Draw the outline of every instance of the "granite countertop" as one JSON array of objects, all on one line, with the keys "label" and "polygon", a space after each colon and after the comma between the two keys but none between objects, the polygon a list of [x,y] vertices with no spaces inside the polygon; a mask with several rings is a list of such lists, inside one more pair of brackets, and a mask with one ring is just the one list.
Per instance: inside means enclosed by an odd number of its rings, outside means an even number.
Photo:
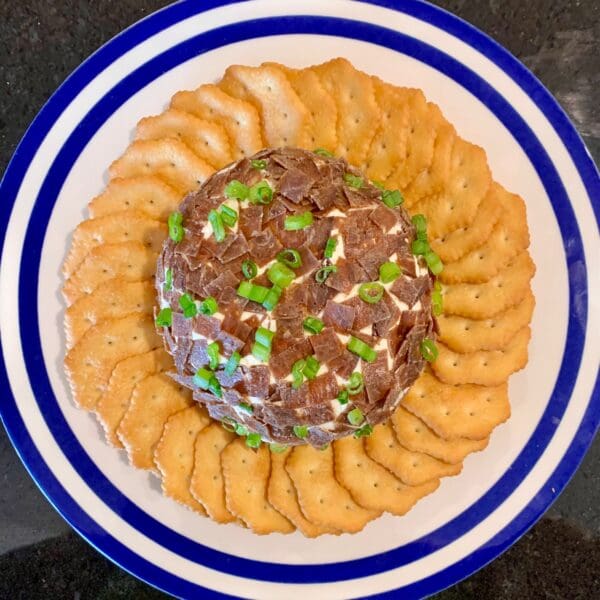
[{"label": "granite countertop", "polygon": [[[168,3],[163,0],[22,0],[17,3],[0,0],[0,174],[24,131],[46,99],[75,67],[98,47],[128,25]],[[167,597],[114,566],[79,538],[52,508],[29,477],[0,426],[0,600],[18,598],[58,598],[95,599]],[[434,3],[456,13],[493,37],[524,62],[554,94],[575,123],[597,162],[600,156],[600,107],[596,95],[600,85],[600,2],[587,0],[439,0]],[[465,581],[437,596],[441,600],[457,599],[572,598],[600,598],[600,439],[596,439],[576,475],[542,520],[507,553]]]}]

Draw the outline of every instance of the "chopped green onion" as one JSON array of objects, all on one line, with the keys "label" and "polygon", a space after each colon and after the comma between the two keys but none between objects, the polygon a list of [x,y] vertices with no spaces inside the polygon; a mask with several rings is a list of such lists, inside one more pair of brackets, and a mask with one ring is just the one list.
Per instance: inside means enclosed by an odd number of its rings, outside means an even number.
[{"label": "chopped green onion", "polygon": [[288,446],[282,444],[274,443],[270,443],[269,447],[271,452],[278,454],[285,452],[288,448]]},{"label": "chopped green onion", "polygon": [[237,180],[231,180],[226,186],[224,190],[225,196],[230,199],[245,200],[249,197],[249,187]]},{"label": "chopped green onion", "polygon": [[196,304],[192,297],[188,293],[184,293],[179,299],[179,304],[182,309],[185,318],[191,318],[196,316],[198,309]]},{"label": "chopped green onion", "polygon": [[313,356],[308,356],[305,360],[305,365],[303,369],[303,373],[306,378],[310,380],[315,378],[320,368],[320,362]]},{"label": "chopped green onion", "polygon": [[282,263],[276,262],[268,269],[267,276],[270,281],[281,288],[287,288],[292,283],[296,276],[294,272]]},{"label": "chopped green onion", "polygon": [[435,316],[441,315],[443,311],[443,300],[441,284],[437,281],[435,281],[433,291],[431,296],[432,306],[432,311]]},{"label": "chopped green onion", "polygon": [[217,397],[222,397],[222,390],[219,382],[212,372],[204,368],[199,368],[196,372],[193,378],[194,384],[202,389],[211,391]]},{"label": "chopped green onion", "polygon": [[158,327],[167,327],[171,326],[172,322],[172,309],[169,307],[160,310],[156,318],[155,322]]},{"label": "chopped green onion", "polygon": [[361,410],[357,407],[348,412],[347,418],[349,423],[356,426],[361,424],[364,420],[364,416]]},{"label": "chopped green onion", "polygon": [[427,229],[427,221],[426,217],[422,214],[416,214],[412,216],[411,220],[418,234],[419,233],[426,233]]},{"label": "chopped green onion", "polygon": [[218,306],[217,302],[215,298],[209,295],[205,300],[201,302],[199,310],[201,314],[207,315],[209,316],[215,314],[218,310]]},{"label": "chopped green onion", "polygon": [[263,327],[259,327],[256,331],[255,336],[255,341],[259,343],[268,348],[271,348],[272,341],[276,333],[272,331]]},{"label": "chopped green onion", "polygon": [[301,439],[307,438],[308,434],[308,427],[304,425],[297,425],[293,427],[293,431],[296,436],[297,437]]},{"label": "chopped green onion", "polygon": [[316,148],[313,152],[318,155],[325,157],[333,157],[334,155],[329,151],[323,148]]},{"label": "chopped green onion", "polygon": [[343,178],[344,182],[349,186],[356,189],[361,189],[363,185],[363,177],[356,176],[350,173],[344,173]]},{"label": "chopped green onion", "polygon": [[249,199],[251,203],[256,204],[266,205],[271,203],[273,196],[273,191],[269,184],[266,180],[262,180],[251,187],[249,191]]},{"label": "chopped green onion", "polygon": [[270,355],[270,348],[265,346],[259,342],[255,342],[251,347],[251,351],[252,355],[260,361],[264,362],[268,362]]},{"label": "chopped green onion", "polygon": [[255,159],[251,161],[251,164],[252,168],[259,170],[265,169],[267,165],[267,161],[264,159]]},{"label": "chopped green onion", "polygon": [[211,225],[215,239],[219,243],[225,240],[226,234],[222,218],[220,214],[215,209],[211,209],[208,214],[208,220]]},{"label": "chopped green onion", "polygon": [[295,268],[302,266],[302,260],[300,255],[298,251],[291,248],[289,248],[279,252],[276,257],[278,261],[282,263],[288,267]]},{"label": "chopped green onion", "polygon": [[256,277],[258,271],[257,266],[255,262],[251,260],[244,260],[241,267],[242,272],[245,278],[249,280]]},{"label": "chopped green onion", "polygon": [[337,397],[337,401],[338,400],[340,404],[344,405],[348,403],[349,399],[349,394],[348,390],[345,389],[340,391]]},{"label": "chopped green onion", "polygon": [[324,283],[327,279],[331,273],[337,272],[337,266],[333,265],[329,265],[321,268],[315,273],[315,280],[319,283]]},{"label": "chopped green onion", "polygon": [[229,417],[224,417],[221,421],[222,427],[226,430],[233,433],[237,430],[236,429],[237,424],[235,420]]},{"label": "chopped green onion", "polygon": [[165,278],[163,286],[165,291],[170,291],[172,290],[173,278],[172,268],[167,268],[165,271]]},{"label": "chopped green onion", "polygon": [[207,345],[207,354],[209,358],[209,368],[214,371],[218,367],[219,361],[219,346],[217,342],[213,342]]},{"label": "chopped green onion", "polygon": [[361,392],[364,388],[364,383],[362,374],[358,372],[353,372],[350,377],[348,381],[348,385],[347,390],[350,395],[355,395]]},{"label": "chopped green onion", "polygon": [[225,373],[230,376],[235,372],[238,367],[241,360],[241,356],[239,352],[234,351],[229,358],[224,368]]},{"label": "chopped green onion", "polygon": [[428,240],[427,232],[425,231],[417,231],[416,234],[416,239],[421,240],[427,242]]},{"label": "chopped green onion", "polygon": [[262,439],[259,433],[250,433],[246,438],[246,445],[251,448],[259,448],[262,442]]},{"label": "chopped green onion", "polygon": [[424,359],[428,362],[433,362],[437,359],[439,352],[433,340],[426,338],[420,343],[420,352]]},{"label": "chopped green onion", "polygon": [[379,270],[380,280],[384,283],[389,283],[395,280],[401,275],[402,271],[401,267],[397,264],[393,262],[386,262],[379,266]]},{"label": "chopped green onion", "polygon": [[284,224],[284,230],[290,231],[301,230],[313,224],[313,214],[308,211],[297,215],[293,215],[285,217]]},{"label": "chopped green onion", "polygon": [[301,387],[304,378],[303,371],[306,365],[306,361],[304,359],[300,359],[293,364],[291,373],[293,378],[292,389],[298,389]]},{"label": "chopped green onion", "polygon": [[361,284],[358,291],[359,293],[359,297],[365,302],[370,304],[374,304],[379,302],[383,298],[384,290],[383,286],[381,284],[374,282],[369,283],[365,283]]},{"label": "chopped green onion", "polygon": [[373,432],[373,427],[368,423],[364,425],[363,426],[363,427],[354,432],[354,437],[358,439],[359,438],[366,437],[370,436]]},{"label": "chopped green onion", "polygon": [[303,328],[307,331],[311,333],[316,334],[320,333],[324,327],[324,322],[317,318],[310,316],[305,318],[303,322]]},{"label": "chopped green onion", "polygon": [[220,212],[223,223],[229,227],[233,227],[236,223],[238,218],[238,212],[228,206],[223,205]]},{"label": "chopped green onion", "polygon": [[247,281],[242,281],[239,285],[237,290],[237,294],[242,297],[251,300],[255,302],[263,303],[269,292],[269,288],[255,284],[253,284]]},{"label": "chopped green onion", "polygon": [[430,249],[428,242],[424,240],[417,239],[412,242],[411,247],[412,253],[415,255],[424,255],[431,250]]},{"label": "chopped green onion", "polygon": [[270,311],[273,310],[279,301],[282,292],[282,288],[274,284],[269,290],[262,304],[265,309]]},{"label": "chopped green onion", "polygon": [[327,241],[324,251],[324,258],[330,259],[332,258],[336,248],[338,241],[336,238],[329,238]]},{"label": "chopped green onion", "polygon": [[382,201],[386,206],[390,208],[394,208],[400,205],[405,201],[403,197],[399,190],[383,190],[382,195]]},{"label": "chopped green onion", "polygon": [[436,276],[440,274],[443,270],[444,266],[439,256],[433,251],[428,251],[424,256],[425,260],[430,271]]},{"label": "chopped green onion", "polygon": [[238,406],[238,408],[250,414],[252,414],[254,409],[252,405],[247,403],[241,402],[240,402]]},{"label": "chopped green onion", "polygon": [[235,433],[240,436],[245,436],[249,434],[249,430],[248,429],[245,425],[238,423],[236,423],[235,429]]},{"label": "chopped green onion", "polygon": [[174,212],[169,215],[168,220],[169,237],[176,243],[182,242],[184,236],[183,221],[183,215],[179,212]]},{"label": "chopped green onion", "polygon": [[365,343],[361,340],[353,336],[351,336],[349,341],[347,345],[347,349],[354,354],[365,360],[370,363],[374,362],[377,357],[376,351],[372,349],[369,345]]},{"label": "chopped green onion", "polygon": [[385,190],[385,188],[384,184],[379,181],[373,180],[372,183],[374,186],[383,191]]}]

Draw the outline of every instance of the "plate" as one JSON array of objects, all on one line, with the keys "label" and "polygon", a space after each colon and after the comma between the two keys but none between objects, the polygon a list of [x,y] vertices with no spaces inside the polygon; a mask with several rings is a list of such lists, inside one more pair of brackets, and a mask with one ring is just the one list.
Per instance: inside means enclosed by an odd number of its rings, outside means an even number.
[{"label": "plate", "polygon": [[[457,582],[500,554],[535,522],[572,476],[596,430],[600,416],[598,369],[600,351],[599,176],[584,146],[563,112],[542,85],[512,56],[480,32],[446,12],[420,2],[350,2],[346,0],[254,0],[239,3],[216,1],[177,3],[141,21],[105,45],[72,74],[41,111],[20,144],[2,182],[0,216],[3,247],[0,283],[2,418],[18,453],[48,499],[76,530],[111,560],[154,586],[181,597],[238,596],[257,598],[338,598],[375,595],[422,597]],[[306,539],[298,534],[258,537],[234,525],[222,526],[197,517],[161,495],[157,478],[129,467],[121,453],[107,446],[93,416],[73,407],[62,370],[64,346],[60,267],[74,226],[84,217],[86,203],[105,186],[107,165],[125,149],[138,118],[162,111],[173,92],[216,79],[230,63],[256,64],[269,59],[299,67],[340,55],[349,58],[357,67],[396,84],[419,87],[439,105],[461,136],[484,147],[496,180],[526,199],[532,240],[531,252],[539,270],[532,284],[537,298],[529,366],[510,380],[513,417],[496,431],[487,450],[467,458],[461,476],[444,480],[438,492],[424,499],[405,518],[382,517],[357,535]]]}]

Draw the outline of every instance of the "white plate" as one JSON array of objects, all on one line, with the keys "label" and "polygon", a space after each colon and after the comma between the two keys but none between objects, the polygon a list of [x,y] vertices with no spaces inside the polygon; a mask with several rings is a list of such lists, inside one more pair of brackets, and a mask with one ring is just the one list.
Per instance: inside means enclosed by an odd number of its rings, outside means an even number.
[{"label": "white plate", "polygon": [[[597,225],[600,184],[594,165],[566,116],[539,82],[505,50],[465,23],[439,9],[417,2],[379,2],[255,0],[236,4],[224,1],[177,3],[149,17],[118,36],[85,62],[50,99],[26,134],[2,182],[0,224],[4,239],[0,285],[3,366],[0,375],[5,393],[0,404],[3,421],[26,466],[54,506],[96,548],[133,574],[174,595],[190,597],[224,594],[260,598],[336,598],[386,593],[414,597],[433,593],[461,579],[494,558],[530,527],[564,486],[576,468],[599,423],[600,399],[597,380],[599,349],[600,248]],[[349,58],[357,67],[397,84],[419,87],[441,108],[463,137],[486,148],[495,179],[526,198],[532,239],[531,252],[539,269],[533,283],[537,301],[528,367],[510,380],[513,417],[496,431],[487,450],[467,458],[461,476],[444,480],[440,488],[403,518],[382,517],[358,534],[308,540],[297,534],[260,537],[233,525],[223,526],[197,517],[161,495],[156,478],[128,467],[122,454],[106,445],[93,417],[73,407],[61,367],[64,348],[60,268],[73,227],[84,217],[86,202],[105,185],[107,165],[125,149],[138,118],[162,111],[173,92],[216,79],[230,63],[257,64],[268,59],[300,67],[340,55]]]}]

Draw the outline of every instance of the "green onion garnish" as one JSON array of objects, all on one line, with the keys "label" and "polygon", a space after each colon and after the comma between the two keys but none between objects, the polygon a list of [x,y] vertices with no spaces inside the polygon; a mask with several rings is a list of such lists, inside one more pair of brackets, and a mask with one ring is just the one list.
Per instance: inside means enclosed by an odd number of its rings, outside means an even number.
[{"label": "green onion garnish", "polygon": [[411,220],[415,228],[417,233],[426,233],[427,229],[427,222],[426,217],[422,214],[416,214],[412,216]]},{"label": "green onion garnish", "polygon": [[294,272],[283,263],[275,262],[268,270],[267,274],[268,278],[273,284],[278,286],[281,288],[286,288],[292,283],[296,276]]},{"label": "green onion garnish", "polygon": [[302,266],[302,260],[300,255],[298,251],[291,248],[289,248],[279,252],[276,257],[278,261],[291,268],[297,268]]},{"label": "green onion garnish", "polygon": [[439,256],[433,251],[428,251],[424,256],[425,260],[430,271],[436,276],[440,274],[443,270],[444,266]]},{"label": "green onion garnish", "polygon": [[349,394],[348,390],[344,389],[339,392],[337,399],[338,400],[340,404],[344,405],[348,403],[349,399]]},{"label": "green onion garnish", "polygon": [[276,333],[272,331],[263,327],[259,327],[256,331],[255,336],[255,341],[259,343],[268,348],[270,348],[272,344],[272,341]]},{"label": "green onion garnish", "polygon": [[324,327],[324,322],[317,318],[311,316],[304,318],[303,324],[303,328],[307,331],[311,333],[316,334],[320,333]]},{"label": "green onion garnish", "polygon": [[249,187],[237,180],[231,180],[226,186],[224,190],[225,196],[230,199],[245,200],[249,197]]},{"label": "green onion garnish", "polygon": [[348,385],[347,390],[350,395],[355,395],[361,392],[364,388],[364,383],[362,374],[358,372],[353,372],[350,377],[348,381]]},{"label": "green onion garnish", "polygon": [[218,367],[219,361],[219,346],[217,342],[213,342],[207,345],[207,354],[209,358],[209,368],[214,371]]},{"label": "green onion garnish", "polygon": [[215,314],[218,310],[218,306],[217,302],[215,298],[209,295],[205,300],[201,302],[199,310],[201,314],[207,315],[209,316]]},{"label": "green onion garnish", "polygon": [[319,283],[324,283],[331,273],[337,272],[337,266],[333,265],[329,265],[321,268],[315,273],[315,280]]},{"label": "green onion garnish", "polygon": [[297,215],[293,215],[285,217],[284,224],[284,230],[290,231],[301,230],[313,224],[313,217],[312,213],[308,211]]},{"label": "green onion garnish", "polygon": [[238,218],[238,212],[228,206],[225,205],[221,207],[220,215],[221,213],[221,218],[224,224],[229,227],[233,227],[236,223]]},{"label": "green onion garnish", "polygon": [[250,188],[249,193],[249,199],[251,203],[256,204],[266,205],[271,203],[273,196],[273,191],[267,181],[263,180],[255,184]]},{"label": "green onion garnish", "polygon": [[270,351],[271,351],[270,347],[266,347],[258,342],[255,342],[251,348],[251,352],[254,357],[258,360],[264,362],[268,362],[270,355]]},{"label": "green onion garnish", "polygon": [[250,433],[246,438],[246,445],[251,448],[259,448],[262,442],[262,439],[259,433]]},{"label": "green onion garnish", "polygon": [[269,447],[271,452],[278,454],[285,452],[288,448],[288,446],[282,444],[274,443],[270,443]]},{"label": "green onion garnish", "polygon": [[293,427],[293,431],[296,436],[297,437],[301,439],[307,438],[308,434],[308,427],[304,425],[297,425]]},{"label": "green onion garnish", "polygon": [[386,206],[390,208],[394,208],[400,205],[405,201],[403,197],[399,190],[383,190],[382,195],[382,201]]},{"label": "green onion garnish", "polygon": [[242,264],[241,269],[243,274],[246,279],[251,279],[256,277],[258,271],[257,266],[255,262],[251,260],[244,260]]},{"label": "green onion garnish", "polygon": [[260,285],[254,284],[247,281],[242,281],[239,285],[237,290],[237,294],[242,297],[251,300],[255,302],[262,303],[265,299],[269,292],[269,288]]},{"label": "green onion garnish", "polygon": [[167,268],[165,271],[165,278],[163,286],[165,291],[170,291],[172,290],[173,278],[172,268]]},{"label": "green onion garnish", "polygon": [[422,357],[428,362],[432,362],[436,360],[438,356],[439,352],[433,340],[426,338],[420,343],[420,349]]},{"label": "green onion garnish", "polygon": [[320,362],[313,356],[308,356],[305,360],[305,365],[303,369],[303,373],[306,378],[310,380],[315,378],[320,368]]},{"label": "green onion garnish", "polygon": [[279,301],[282,292],[282,288],[277,285],[273,285],[269,290],[265,298],[262,303],[264,308],[269,311],[273,310]]},{"label": "green onion garnish", "polygon": [[414,255],[424,255],[431,250],[428,243],[426,240],[417,239],[412,242],[411,246],[411,250]]},{"label": "green onion garnish", "polygon": [[304,359],[300,359],[293,364],[291,373],[293,378],[292,389],[298,389],[301,387],[304,378],[303,371],[306,365],[306,361]]},{"label": "green onion garnish", "polygon": [[434,288],[432,292],[431,298],[432,304],[432,311],[435,316],[441,315],[443,311],[443,300],[441,284],[437,280],[434,284]]},{"label": "green onion garnish", "polygon": [[254,413],[253,412],[253,406],[250,404],[242,402],[240,402],[238,406],[240,409],[250,414]]},{"label": "green onion garnish", "polygon": [[172,322],[172,309],[169,307],[160,310],[156,318],[155,322],[158,327],[167,327],[171,326]]},{"label": "green onion garnish", "polygon": [[185,318],[190,318],[195,317],[198,311],[197,306],[195,302],[191,296],[187,292],[179,298],[179,304],[182,309]]},{"label": "green onion garnish", "polygon": [[392,262],[386,262],[379,266],[379,270],[380,280],[384,283],[389,283],[395,280],[401,275],[402,271],[401,267],[397,264]]},{"label": "green onion garnish", "polygon": [[226,234],[223,221],[220,213],[213,209],[211,209],[208,214],[208,220],[211,225],[215,239],[219,243],[225,240]]},{"label": "green onion garnish", "polygon": [[236,423],[235,429],[235,433],[240,436],[245,436],[249,434],[249,432],[248,428],[244,425],[240,423]]},{"label": "green onion garnish", "polygon": [[229,358],[224,368],[225,373],[230,376],[235,372],[238,367],[241,360],[241,354],[236,351],[234,351]]},{"label": "green onion garnish", "polygon": [[324,251],[324,258],[330,259],[332,258],[336,248],[338,241],[336,238],[329,238],[327,241]]},{"label": "green onion garnish", "polygon": [[350,173],[345,173],[343,176],[344,182],[349,186],[356,189],[361,189],[363,185],[363,177],[356,176]]},{"label": "green onion garnish", "polygon": [[378,303],[383,297],[384,289],[382,285],[376,282],[369,283],[365,283],[360,285],[358,292],[360,299],[367,303],[372,304]]},{"label": "green onion garnish", "polygon": [[361,428],[354,432],[354,437],[358,439],[358,438],[367,437],[371,435],[373,431],[373,430],[372,426],[368,423],[364,425]]},{"label": "green onion garnish", "polygon": [[193,378],[194,384],[202,389],[209,390],[216,396],[220,398],[222,397],[222,391],[218,380],[212,372],[204,368],[199,368],[196,372]]},{"label": "green onion garnish", "polygon": [[376,351],[372,349],[369,345],[365,343],[361,340],[353,336],[351,336],[349,341],[347,345],[347,349],[361,358],[370,363],[374,362],[377,357]]},{"label": "green onion garnish", "polygon": [[265,169],[267,165],[267,161],[264,159],[255,159],[251,161],[251,164],[252,168],[259,170]]},{"label": "green onion garnish", "polygon": [[348,412],[347,418],[349,423],[356,426],[361,424],[364,420],[364,416],[361,410],[357,407]]},{"label": "green onion garnish", "polygon": [[224,417],[221,421],[222,427],[226,430],[233,433],[236,431],[236,427],[237,425],[236,421],[229,417]]},{"label": "green onion garnish", "polygon": [[384,184],[379,181],[373,180],[372,183],[373,185],[383,191],[385,190],[385,188]]},{"label": "green onion garnish", "polygon": [[323,148],[317,148],[312,151],[316,154],[325,157],[333,157],[334,155],[329,151]]},{"label": "green onion garnish", "polygon": [[176,243],[182,242],[184,236],[183,221],[183,215],[179,212],[174,212],[169,215],[168,220],[169,237]]}]

